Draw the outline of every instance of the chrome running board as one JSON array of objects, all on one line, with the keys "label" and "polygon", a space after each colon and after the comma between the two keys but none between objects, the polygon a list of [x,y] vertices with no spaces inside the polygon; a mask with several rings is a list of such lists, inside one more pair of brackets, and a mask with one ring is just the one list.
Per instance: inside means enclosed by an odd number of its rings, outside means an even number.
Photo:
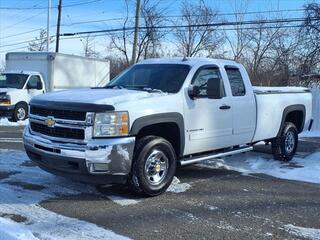
[{"label": "chrome running board", "polygon": [[251,146],[247,146],[232,150],[211,154],[199,156],[194,157],[186,158],[180,160],[180,165],[183,166],[200,162],[206,160],[214,159],[216,158],[228,156],[240,153],[248,152],[253,150],[253,147]]}]

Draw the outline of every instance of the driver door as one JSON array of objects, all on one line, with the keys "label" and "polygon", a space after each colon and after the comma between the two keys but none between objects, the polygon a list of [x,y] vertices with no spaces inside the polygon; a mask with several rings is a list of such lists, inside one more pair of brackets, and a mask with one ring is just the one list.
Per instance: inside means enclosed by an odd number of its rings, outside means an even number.
[{"label": "driver door", "polygon": [[[195,74],[191,84],[199,87],[199,92],[193,100],[187,95],[186,97],[187,103],[184,110],[185,115],[186,133],[186,146],[185,155],[189,154],[203,152],[223,148],[230,145],[232,138],[232,130],[233,126],[231,106],[233,101],[226,95],[224,82],[218,67],[209,65],[207,66],[200,67]],[[207,96],[207,82],[210,77],[222,82],[223,92],[221,99],[209,99]]]},{"label": "driver door", "polygon": [[29,79],[28,83],[27,83],[26,87],[28,91],[28,93],[30,97],[31,98],[37,95],[44,93],[43,86],[42,82],[39,76],[37,75],[32,75]]}]

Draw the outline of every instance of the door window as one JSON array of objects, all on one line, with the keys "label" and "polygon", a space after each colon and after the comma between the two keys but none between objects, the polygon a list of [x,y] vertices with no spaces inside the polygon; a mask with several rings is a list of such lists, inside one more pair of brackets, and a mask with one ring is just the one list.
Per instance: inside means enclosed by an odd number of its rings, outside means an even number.
[{"label": "door window", "polygon": [[[208,79],[214,78],[217,81],[222,81],[222,78],[219,69],[216,67],[211,67],[207,68],[204,68],[197,71],[196,76],[192,82],[193,86],[197,86],[199,89],[199,93],[197,97],[204,98],[208,97],[207,96],[207,85]],[[225,95],[224,88],[222,97],[226,96]]]},{"label": "door window", "polygon": [[30,77],[27,88],[30,89],[38,89],[38,85],[39,86],[39,90],[43,89],[42,88],[42,84],[39,76],[35,75],[34,75]]},{"label": "door window", "polygon": [[244,82],[240,72],[239,69],[235,68],[225,67],[226,72],[230,83],[232,94],[234,96],[244,96],[246,93]]}]

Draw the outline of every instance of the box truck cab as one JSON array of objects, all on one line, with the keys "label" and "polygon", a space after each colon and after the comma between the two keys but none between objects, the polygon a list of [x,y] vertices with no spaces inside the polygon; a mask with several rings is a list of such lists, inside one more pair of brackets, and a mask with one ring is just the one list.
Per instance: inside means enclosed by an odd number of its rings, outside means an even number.
[{"label": "box truck cab", "polygon": [[15,121],[25,120],[28,116],[28,104],[32,97],[47,92],[75,88],[97,87],[106,85],[109,80],[109,61],[104,59],[95,59],[72,55],[58,53],[44,52],[11,52],[6,54],[6,67],[4,73],[0,73],[0,117],[6,117]]},{"label": "box truck cab", "polygon": [[0,112],[1,116],[7,117],[15,121],[19,121],[27,119],[28,114],[28,104],[31,98],[37,95],[45,93],[45,86],[44,81],[42,75],[38,72],[28,72],[24,71],[20,72],[16,72],[7,72],[0,74]]}]

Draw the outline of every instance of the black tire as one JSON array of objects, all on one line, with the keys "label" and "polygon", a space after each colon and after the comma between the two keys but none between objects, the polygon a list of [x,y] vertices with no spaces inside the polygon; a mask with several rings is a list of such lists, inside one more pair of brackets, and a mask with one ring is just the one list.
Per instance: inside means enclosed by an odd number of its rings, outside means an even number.
[{"label": "black tire", "polygon": [[293,123],[289,122],[285,122],[284,126],[279,137],[272,140],[272,151],[275,159],[286,162],[291,160],[295,154],[297,149],[298,143],[298,131],[296,127]]},{"label": "black tire", "polygon": [[20,103],[16,104],[12,118],[12,120],[16,122],[18,121],[22,121],[28,118],[28,105],[25,103]]},{"label": "black tire", "polygon": [[[129,184],[133,191],[137,194],[147,196],[156,196],[162,194],[170,185],[172,181],[175,174],[176,168],[176,157],[175,152],[172,146],[168,141],[163,138],[155,136],[148,136],[142,138],[137,141],[137,143],[134,154],[132,169],[131,175],[129,179]],[[153,164],[148,164],[153,161],[150,159],[158,159],[156,158],[151,158],[156,154],[163,156],[159,161],[154,167],[148,167]],[[150,172],[161,175],[161,173],[163,174],[159,183],[156,182],[156,178],[150,177]],[[164,167],[165,164],[166,170],[161,171],[160,167]],[[146,171],[147,167],[149,171]]]}]

